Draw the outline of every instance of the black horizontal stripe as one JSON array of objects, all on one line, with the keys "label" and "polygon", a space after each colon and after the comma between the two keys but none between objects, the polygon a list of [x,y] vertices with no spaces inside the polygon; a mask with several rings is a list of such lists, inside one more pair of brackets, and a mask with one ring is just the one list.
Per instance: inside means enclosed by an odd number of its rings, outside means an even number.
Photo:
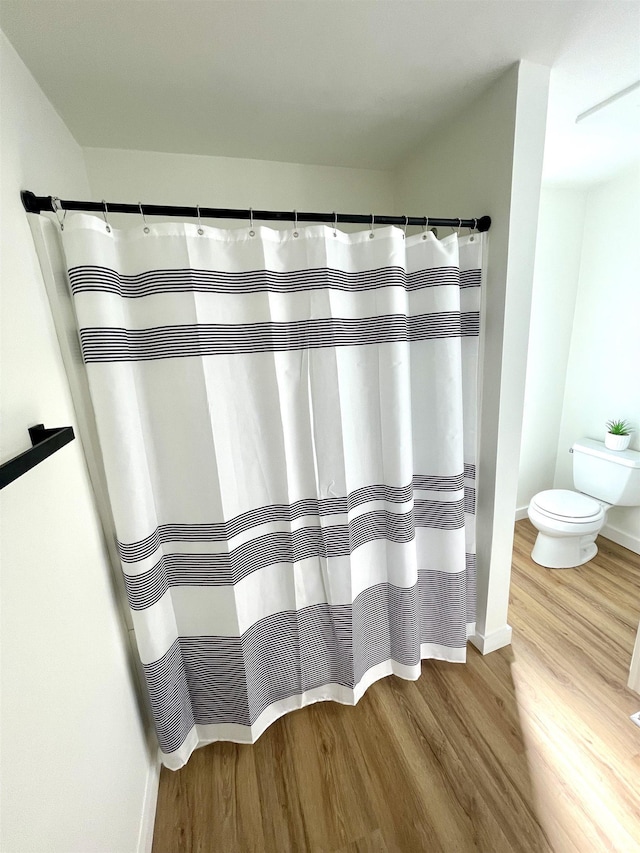
[{"label": "black horizontal stripe", "polygon": [[220,553],[164,553],[151,568],[138,574],[124,574],[130,608],[135,611],[153,606],[173,586],[226,586],[236,584],[254,572],[279,563],[293,563],[312,558],[326,559],[349,556],[361,545],[381,539],[397,543],[413,542],[416,527],[451,530],[464,528],[464,507],[461,499],[449,502],[416,499],[414,509],[406,513],[394,513],[384,510],[372,511],[342,524],[325,526],[317,525],[304,527],[297,530],[267,533]]},{"label": "black horizontal stripe", "polygon": [[463,488],[463,475],[446,476],[434,475],[414,475],[413,480],[413,488],[416,490],[441,491],[446,492],[457,491]]},{"label": "black horizontal stripe", "polygon": [[194,292],[243,295],[266,292],[286,294],[322,289],[350,292],[364,292],[391,286],[400,287],[410,292],[434,286],[470,287],[480,285],[480,270],[465,271],[461,274],[458,268],[449,266],[429,268],[407,273],[401,266],[391,266],[357,272],[350,272],[333,268],[317,268],[282,272],[271,270],[250,270],[241,272],[195,269],[164,269],[144,271],[133,275],[126,275],[108,267],[82,265],[70,268],[68,272],[73,293],[102,292],[114,294],[124,298],[138,298],[168,293]]},{"label": "black horizontal stripe", "polygon": [[464,337],[475,337],[479,336],[480,317],[479,312],[461,312],[460,316],[461,326],[461,335]]},{"label": "black horizontal stripe", "polygon": [[466,647],[466,574],[420,570],[417,585],[405,588],[382,582],[361,592],[351,605],[318,604],[293,611],[280,612],[261,619],[239,637],[200,636],[178,638],[161,658],[144,666],[156,729],[162,751],[169,754],[179,748],[194,725],[233,724],[250,727],[271,704],[325,685],[334,684],[353,690],[369,669],[387,660],[410,666],[420,663],[422,644],[434,644],[450,648]]},{"label": "black horizontal stripe", "polygon": [[117,542],[122,561],[128,563],[137,562],[150,556],[163,544],[174,542],[225,542],[260,525],[270,523],[290,523],[306,516],[323,517],[331,515],[344,514],[366,503],[381,501],[392,503],[406,503],[413,499],[413,489],[447,492],[463,490],[463,475],[445,476],[414,475],[412,483],[402,487],[377,484],[360,488],[351,492],[345,497],[335,497],[322,499],[314,498],[303,499],[291,504],[278,504],[259,507],[220,522],[207,524],[163,524],[143,539],[129,543]]},{"label": "black horizontal stripe", "polygon": [[476,553],[466,553],[466,591],[467,613],[466,619],[467,623],[473,623],[476,619]]},{"label": "black horizontal stripe", "polygon": [[473,269],[471,270],[461,271],[460,276],[460,285],[462,288],[477,287],[481,286],[481,269]]},{"label": "black horizontal stripe", "polygon": [[476,509],[476,493],[474,488],[469,487],[465,487],[464,496],[464,509],[465,513],[475,515]]},{"label": "black horizontal stripe", "polygon": [[479,334],[479,312],[453,312],[424,314],[410,317],[403,315],[385,315],[362,318],[323,318],[284,322],[272,322],[241,324],[206,324],[165,326],[143,329],[132,329],[108,327],[89,327],[79,330],[85,362],[153,360],[167,358],[242,354],[330,347],[353,346],[447,338]]}]

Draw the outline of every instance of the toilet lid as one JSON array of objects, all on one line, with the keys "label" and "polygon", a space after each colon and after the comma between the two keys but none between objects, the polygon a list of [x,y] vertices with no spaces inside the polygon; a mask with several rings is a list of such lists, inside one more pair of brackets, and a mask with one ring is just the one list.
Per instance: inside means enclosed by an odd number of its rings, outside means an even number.
[{"label": "toilet lid", "polygon": [[560,518],[567,518],[587,520],[599,514],[601,510],[600,504],[590,497],[570,490],[554,489],[541,492],[535,496],[534,500],[539,509],[548,514]]}]

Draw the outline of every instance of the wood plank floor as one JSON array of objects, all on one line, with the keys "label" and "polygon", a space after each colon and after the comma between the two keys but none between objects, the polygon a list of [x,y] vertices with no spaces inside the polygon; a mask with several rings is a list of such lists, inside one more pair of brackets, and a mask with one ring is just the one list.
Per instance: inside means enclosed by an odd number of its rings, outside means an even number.
[{"label": "wood plank floor", "polygon": [[253,746],[218,743],[196,751],[181,772],[162,771],[152,853],[462,853],[479,850],[488,853],[583,853],[640,851],[640,730],[627,717],[640,708],[640,696],[625,688],[640,612],[640,556],[601,538],[598,558],[582,568],[558,571],[545,570],[529,560],[535,533],[527,519],[516,524],[510,618],[514,631],[513,645],[484,657],[470,646],[467,665],[425,661],[422,676],[416,683],[392,677],[373,685],[355,708],[322,702],[279,719]]}]

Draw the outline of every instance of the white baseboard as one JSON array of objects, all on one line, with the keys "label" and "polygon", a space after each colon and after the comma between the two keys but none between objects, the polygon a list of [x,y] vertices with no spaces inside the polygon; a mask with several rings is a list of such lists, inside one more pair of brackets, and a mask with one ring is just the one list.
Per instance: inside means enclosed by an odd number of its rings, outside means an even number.
[{"label": "white baseboard", "polygon": [[512,637],[512,629],[510,625],[506,625],[501,628],[486,635],[477,632],[468,639],[483,654],[487,654],[506,646],[510,645]]},{"label": "white baseboard", "polygon": [[523,519],[528,517],[528,507],[521,507],[516,509],[515,518],[516,522]]},{"label": "white baseboard", "polygon": [[640,539],[606,523],[601,530],[599,535],[612,541],[620,545],[637,554],[640,554]]},{"label": "white baseboard", "polygon": [[155,758],[151,761],[148,773],[143,805],[137,849],[137,853],[151,853],[152,849],[154,828],[160,776],[160,764],[159,759]]}]

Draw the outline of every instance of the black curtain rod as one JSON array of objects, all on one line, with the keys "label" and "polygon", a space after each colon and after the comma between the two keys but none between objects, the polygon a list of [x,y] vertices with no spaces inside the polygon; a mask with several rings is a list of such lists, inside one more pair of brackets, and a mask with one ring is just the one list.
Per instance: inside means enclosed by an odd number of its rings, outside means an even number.
[{"label": "black curtain rod", "polygon": [[[187,217],[196,218],[248,219],[252,217],[257,220],[310,222],[372,224],[372,214],[345,214],[257,210],[179,206],[63,200],[49,196],[37,196],[29,191],[21,191],[21,197],[25,210],[29,213],[53,212],[60,210],[94,212],[110,214],[121,213],[154,216]],[[431,226],[474,229],[481,232],[488,231],[491,224],[491,217],[483,216],[476,219],[455,219],[424,217],[387,216],[374,214],[374,225],[425,226],[426,222]]]}]

